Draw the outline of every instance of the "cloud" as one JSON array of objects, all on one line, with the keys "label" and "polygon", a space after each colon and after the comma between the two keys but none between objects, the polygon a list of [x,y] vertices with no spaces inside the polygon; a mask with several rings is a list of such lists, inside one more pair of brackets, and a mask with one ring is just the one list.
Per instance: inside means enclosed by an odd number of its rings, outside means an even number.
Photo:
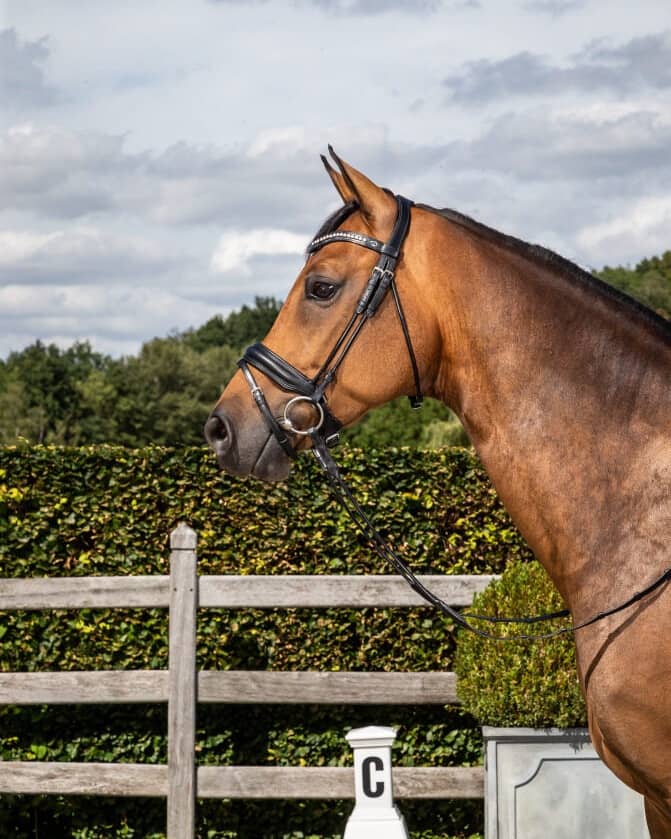
[{"label": "cloud", "polygon": [[123,137],[90,132],[76,132],[61,128],[24,123],[8,128],[0,137],[0,209],[31,210],[45,216],[60,218],[74,218],[115,206],[120,185],[119,177],[137,170],[137,163],[123,152]]},{"label": "cloud", "polygon": [[303,253],[308,240],[308,236],[294,233],[279,229],[258,229],[249,231],[229,231],[222,235],[212,255],[210,263],[212,271],[223,274],[235,271],[245,274],[251,274],[250,261],[256,256],[297,255]]},{"label": "cloud", "polygon": [[287,215],[287,206],[305,216],[302,228],[314,226],[323,211],[323,199],[329,188],[313,144],[296,144],[296,128],[263,134],[244,149],[230,150],[181,142],[157,152],[128,153],[124,136],[73,130],[29,123],[16,126],[0,134],[0,211],[21,211],[52,219],[79,219],[95,214],[120,214],[138,217],[152,224],[174,226],[217,225],[221,227],[274,226]]},{"label": "cloud", "polygon": [[586,0],[529,0],[523,4],[523,8],[533,12],[548,14],[555,18],[585,7],[587,4]]},{"label": "cloud", "polygon": [[[304,244],[339,200],[317,158],[328,142],[377,182],[422,201],[466,211],[494,226],[601,265],[617,252],[628,262],[650,253],[668,217],[660,200],[671,193],[670,37],[660,1],[613,5],[605,18],[588,0],[515,0],[502,8],[453,0],[298,0],[291,2],[201,3],[199,13],[185,16],[183,0],[166,0],[158,17],[150,4],[116,4],[108,14],[87,3],[12,4],[14,29],[0,35],[0,60],[13,71],[0,89],[5,110],[0,128],[0,339],[18,349],[24,336],[62,339],[88,336],[124,352],[152,335],[193,325],[263,293],[282,297],[302,262]],[[631,217],[649,220],[622,232]],[[447,96],[458,108],[436,107]],[[370,44],[383,45],[371,59]]]},{"label": "cloud", "polygon": [[464,105],[475,105],[504,100],[510,97],[540,94],[547,96],[569,92],[606,91],[617,95],[647,89],[665,90],[671,87],[671,32],[667,32],[635,38],[620,47],[608,47],[602,42],[593,42],[573,58],[573,64],[565,67],[552,64],[542,55],[526,51],[495,61],[484,59],[467,63],[458,71],[445,78],[443,84],[448,89],[449,101]]},{"label": "cloud", "polygon": [[[340,203],[316,156],[324,145],[292,126],[264,131],[246,146],[233,150],[181,142],[158,152],[128,153],[123,136],[23,125],[0,136],[0,227],[4,257],[0,254],[0,281],[51,286],[101,282],[117,286],[129,277],[150,287],[187,286],[190,297],[238,306],[256,294],[282,294],[299,266],[305,245],[323,217]],[[496,226],[513,220],[517,234],[529,239],[541,233],[555,243],[570,242],[580,226],[602,222],[604,206],[624,193],[653,195],[671,187],[671,120],[660,114],[621,104],[563,109],[531,108],[499,114],[473,139],[433,145],[391,143],[380,132],[345,132],[349,142],[340,151],[365,173],[393,189],[440,206],[448,204],[480,216]]]},{"label": "cloud", "polygon": [[37,338],[63,346],[71,345],[75,340],[89,340],[97,350],[114,354],[136,352],[140,342],[154,336],[162,336],[172,329],[205,322],[212,314],[212,304],[199,302],[174,290],[139,287],[130,285],[107,288],[76,285],[50,288],[18,285],[0,286],[0,354],[4,355],[11,351],[34,342]]},{"label": "cloud", "polygon": [[590,43],[579,57],[578,61],[596,64],[610,69],[614,78],[616,74],[624,74],[632,89],[648,87],[661,90],[671,88],[671,31],[668,30],[657,34],[638,37],[619,47],[610,47],[602,40],[597,40]]},{"label": "cloud", "polygon": [[607,221],[586,226],[577,234],[577,241],[581,248],[597,263],[604,253],[609,253],[608,264],[619,264],[628,262],[632,252],[641,252],[649,254],[657,254],[669,249],[669,232],[671,228],[671,198],[667,196],[657,196],[636,200],[617,209],[617,214]]},{"label": "cloud", "polygon": [[50,56],[46,38],[33,41],[20,42],[16,30],[11,28],[0,30],[0,66],[2,70],[0,77],[0,97],[4,107],[21,110],[25,108],[51,105],[59,98],[57,91],[46,83],[42,66]]},{"label": "cloud", "polygon": [[328,12],[340,14],[363,15],[374,15],[396,11],[409,12],[415,14],[421,14],[435,12],[443,5],[442,0],[308,0],[311,4]]},{"label": "cloud", "polygon": [[25,123],[0,133],[0,214],[21,214],[59,222],[80,220],[98,225],[120,218],[157,227],[237,229],[274,228],[295,232],[314,231],[327,212],[339,203],[318,156],[334,136],[347,137],[345,152],[361,168],[392,173],[394,177],[424,168],[437,154],[430,146],[391,147],[384,131],[370,127],[330,129],[323,137],[312,137],[301,127],[290,126],[262,131],[246,145],[233,149],[179,142],[159,151],[128,152],[125,136]]},{"label": "cloud", "polygon": [[[635,105],[622,102],[550,109],[539,107],[510,111],[493,118],[480,134],[470,140],[461,139],[433,149],[433,159],[427,155],[424,172],[413,171],[406,194],[435,206],[450,206],[525,240],[539,242],[580,263],[601,267],[604,263],[633,262],[669,248],[669,222],[663,208],[671,189],[671,117],[663,110],[642,110]],[[640,220],[615,242],[610,224],[613,218],[622,219],[621,230],[634,215]],[[397,170],[395,159],[388,163],[391,171]]]},{"label": "cloud", "polygon": [[525,180],[544,181],[578,179],[588,182],[603,178],[618,178],[630,180],[647,176],[656,184],[664,174],[671,175],[671,161],[668,150],[671,146],[671,121],[667,116],[650,111],[631,111],[622,115],[609,116],[571,110],[550,112],[543,107],[517,112],[509,112],[496,118],[485,132],[471,143],[461,141],[448,146],[447,159],[452,161],[452,166],[510,174]]},{"label": "cloud", "polygon": [[[311,5],[326,12],[335,14],[368,16],[386,13],[401,12],[417,14],[433,13],[444,7],[453,8],[462,8],[479,7],[480,3],[476,0],[302,0],[302,5]],[[209,0],[216,4],[238,4],[247,3],[249,0]],[[255,0],[256,4],[267,3],[269,0]]]},{"label": "cloud", "polygon": [[143,276],[146,283],[147,276],[166,268],[172,263],[164,247],[158,243],[129,234],[121,235],[94,228],[74,228],[46,233],[6,230],[0,232],[0,283],[15,284],[24,281],[32,285],[39,283],[55,285],[86,282],[91,284],[116,278],[123,281],[129,276]]}]

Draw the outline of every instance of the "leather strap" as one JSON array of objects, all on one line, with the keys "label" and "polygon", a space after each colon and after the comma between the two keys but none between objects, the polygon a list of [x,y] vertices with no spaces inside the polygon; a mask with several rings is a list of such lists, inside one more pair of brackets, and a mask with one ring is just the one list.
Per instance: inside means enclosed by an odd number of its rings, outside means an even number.
[{"label": "leather strap", "polygon": [[[337,231],[320,236],[311,242],[307,249],[309,255],[330,243],[338,241],[359,245],[379,253],[379,258],[352,316],[317,374],[310,378],[262,343],[258,342],[247,348],[238,364],[246,379],[258,408],[262,414],[267,425],[286,454],[293,459],[297,456],[288,435],[310,434],[316,447],[336,444],[342,424],[329,410],[325,392],[336,376],[338,370],[368,319],[374,316],[390,289],[392,293],[411,363],[415,385],[415,396],[409,398],[413,407],[420,407],[422,400],[421,385],[418,367],[406,320],[394,280],[396,265],[409,228],[412,202],[401,196],[396,196],[397,215],[390,239],[387,243],[357,232],[349,231]],[[291,422],[286,413],[282,421],[274,416],[262,391],[250,370],[250,366],[257,369],[284,391],[297,394],[313,402],[323,415],[323,421],[313,429],[304,432],[291,426]]]},{"label": "leather strap", "polygon": [[[350,231],[338,231],[318,237],[308,245],[307,253],[312,254],[329,243],[343,241],[362,246],[379,253],[380,257],[357,305],[354,316],[344,331],[316,377],[316,381],[325,374],[327,379],[322,386],[322,391],[334,377],[337,367],[341,364],[364,323],[355,324],[356,317],[363,316],[366,320],[374,315],[391,288],[411,363],[415,387],[415,394],[409,398],[413,408],[421,407],[423,400],[419,371],[406,320],[398,292],[394,282],[395,271],[403,243],[409,230],[411,208],[414,202],[402,196],[396,194],[397,214],[393,230],[387,244],[361,233]],[[327,374],[330,365],[343,344],[344,348]]]},{"label": "leather strap", "polygon": [[250,364],[263,373],[282,389],[287,391],[305,396],[314,396],[315,384],[300,371],[259,341],[246,349],[242,361]]},{"label": "leather strap", "polygon": [[250,364],[265,375],[283,390],[305,396],[321,408],[324,416],[324,420],[320,430],[328,445],[334,445],[338,439],[338,433],[343,424],[330,410],[324,394],[325,383],[318,384],[316,380],[307,378],[303,373],[262,343],[259,342],[247,348],[242,358],[238,361],[238,365],[244,374],[256,403],[266,422],[284,451],[293,459],[297,454],[289,439],[288,434],[273,415],[263,393],[249,369]]},{"label": "leather strap", "polygon": [[292,459],[297,458],[297,453],[288,436],[271,411],[264,394],[262,390],[257,383],[251,371],[243,358],[237,363],[246,379],[255,402],[265,421],[267,426],[285,453]]}]

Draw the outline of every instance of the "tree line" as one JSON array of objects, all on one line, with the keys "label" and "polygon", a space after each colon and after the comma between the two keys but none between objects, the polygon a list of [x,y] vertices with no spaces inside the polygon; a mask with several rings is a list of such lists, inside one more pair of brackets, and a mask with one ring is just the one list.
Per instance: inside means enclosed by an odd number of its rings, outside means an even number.
[{"label": "tree line", "polygon": [[[202,426],[215,400],[233,374],[243,348],[266,335],[282,305],[273,297],[257,297],[253,306],[246,305],[224,317],[217,314],[200,327],[145,342],[137,355],[115,358],[97,352],[88,342],[77,342],[65,349],[38,341],[0,362],[0,444],[11,444],[22,438],[31,443],[70,445],[113,443],[136,447],[153,443],[177,446],[202,443]],[[366,446],[406,445],[428,447],[468,443],[457,418],[443,404],[428,399],[422,411],[412,411],[405,400],[397,400],[370,413],[357,427],[345,433],[351,443]],[[639,300],[666,318],[671,320],[671,249],[661,256],[644,259],[633,268],[606,267],[595,275]]]},{"label": "tree line", "polygon": [[225,317],[217,314],[199,328],[147,341],[137,355],[115,358],[96,352],[88,342],[77,342],[65,350],[38,341],[0,363],[0,443],[11,443],[22,437],[32,443],[75,445],[114,443],[135,447],[155,443],[170,445],[196,444],[202,441],[202,426],[216,398],[235,371],[241,348],[266,334],[281,307],[273,297],[256,299],[254,306],[245,306]]}]

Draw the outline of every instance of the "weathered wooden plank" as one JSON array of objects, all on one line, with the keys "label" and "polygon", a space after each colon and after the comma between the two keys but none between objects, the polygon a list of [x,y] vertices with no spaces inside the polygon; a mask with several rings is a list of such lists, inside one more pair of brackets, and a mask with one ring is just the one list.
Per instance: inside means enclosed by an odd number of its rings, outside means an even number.
[{"label": "weathered wooden plank", "polygon": [[197,771],[197,798],[285,799],[289,798],[306,799],[320,798],[327,799],[345,799],[354,797],[354,775],[352,767],[278,767],[228,766],[200,766]]},{"label": "weathered wooden plank", "polygon": [[168,763],[167,839],[192,839],[195,832],[195,796],[196,782],[195,759],[196,695],[197,684],[196,667],[196,631],[198,587],[197,581],[196,532],[182,523],[171,533],[169,638]]},{"label": "weathered wooden plank", "polygon": [[101,577],[75,577],[29,578],[22,579],[6,578],[0,580],[0,610],[24,609],[28,610],[77,608],[167,608],[169,604],[169,576],[147,576]]},{"label": "weathered wooden plank", "polygon": [[202,671],[199,675],[199,702],[212,702],[250,704],[263,703],[301,704],[457,704],[456,677],[453,672],[390,672],[308,671],[286,672],[260,671]]},{"label": "weathered wooden plank", "polygon": [[392,767],[392,774],[395,798],[404,799],[449,799],[480,798],[484,797],[484,767]]},{"label": "weathered wooden plank", "polygon": [[[338,576],[316,575],[278,575],[222,576],[212,575],[199,578],[199,603],[201,607],[256,608],[397,607],[422,606],[426,602],[411,589],[403,578],[397,575],[348,575]],[[455,606],[470,605],[474,594],[483,590],[495,577],[491,575],[420,575],[419,580],[449,604]]]},{"label": "weathered wooden plank", "polygon": [[[260,704],[264,703],[293,704],[457,704],[456,677],[452,672],[392,672],[308,671],[286,672],[260,671],[202,671],[197,674],[198,684],[198,701],[208,703]],[[41,704],[80,704],[163,703],[168,701],[168,671],[67,671],[54,672],[0,673],[0,704],[30,705]]]},{"label": "weathered wooden plank", "polygon": [[[59,763],[0,761],[0,794],[41,794],[164,797],[168,794],[167,767],[163,765],[89,763]],[[197,769],[197,798],[311,799],[351,799],[354,795],[353,768],[331,767],[264,767],[234,766],[220,767],[204,766]],[[431,799],[482,798],[484,793],[484,770],[480,767],[393,767],[394,796],[400,799]]]},{"label": "weathered wooden plank", "polygon": [[[275,576],[271,575],[229,576],[213,575],[199,577],[199,601],[201,607],[258,608],[395,607],[417,606],[425,603],[399,575],[345,575],[341,576],[309,575]],[[0,610],[26,609],[103,608],[165,608],[169,607],[170,589],[169,576],[149,576],[101,577],[6,578],[0,580]],[[474,594],[483,590],[495,576],[489,575],[422,575],[418,578],[449,604],[455,606],[468,606]]]},{"label": "weathered wooden plank", "polygon": [[[208,766],[197,768],[197,794],[199,798],[290,799],[350,799],[354,797],[354,776],[352,768],[330,767],[253,767],[245,766],[213,767]],[[395,798],[416,799],[482,798],[484,794],[484,770],[480,767],[392,767],[392,773]]]},{"label": "weathered wooden plank", "polygon": [[0,673],[0,704],[32,705],[37,704],[60,704],[155,703],[168,702],[168,671],[69,671],[56,672]]},{"label": "weathered wooden plank", "polygon": [[167,792],[167,767],[162,765],[87,763],[61,763],[0,761],[0,793],[23,794],[43,794],[165,797]]}]

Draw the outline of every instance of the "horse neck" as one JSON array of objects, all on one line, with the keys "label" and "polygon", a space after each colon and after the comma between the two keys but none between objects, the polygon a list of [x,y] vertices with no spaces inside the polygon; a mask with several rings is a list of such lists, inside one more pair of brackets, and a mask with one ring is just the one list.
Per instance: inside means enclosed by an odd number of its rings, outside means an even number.
[{"label": "horse neck", "polygon": [[[508,511],[576,614],[593,608],[583,595],[587,583],[598,589],[605,562],[616,562],[623,592],[631,591],[632,579],[651,575],[642,565],[645,543],[653,537],[661,515],[667,533],[671,523],[668,497],[671,483],[671,448],[668,438],[671,410],[669,375],[671,368],[671,342],[662,325],[575,270],[572,275],[562,263],[559,271],[552,263],[443,223],[443,258],[449,253],[448,267],[439,272],[445,299],[438,300],[435,315],[442,331],[444,355],[436,383],[436,395],[445,400],[459,416]],[[609,602],[618,589],[611,570],[607,588]],[[656,471],[657,485],[649,480]]]}]

